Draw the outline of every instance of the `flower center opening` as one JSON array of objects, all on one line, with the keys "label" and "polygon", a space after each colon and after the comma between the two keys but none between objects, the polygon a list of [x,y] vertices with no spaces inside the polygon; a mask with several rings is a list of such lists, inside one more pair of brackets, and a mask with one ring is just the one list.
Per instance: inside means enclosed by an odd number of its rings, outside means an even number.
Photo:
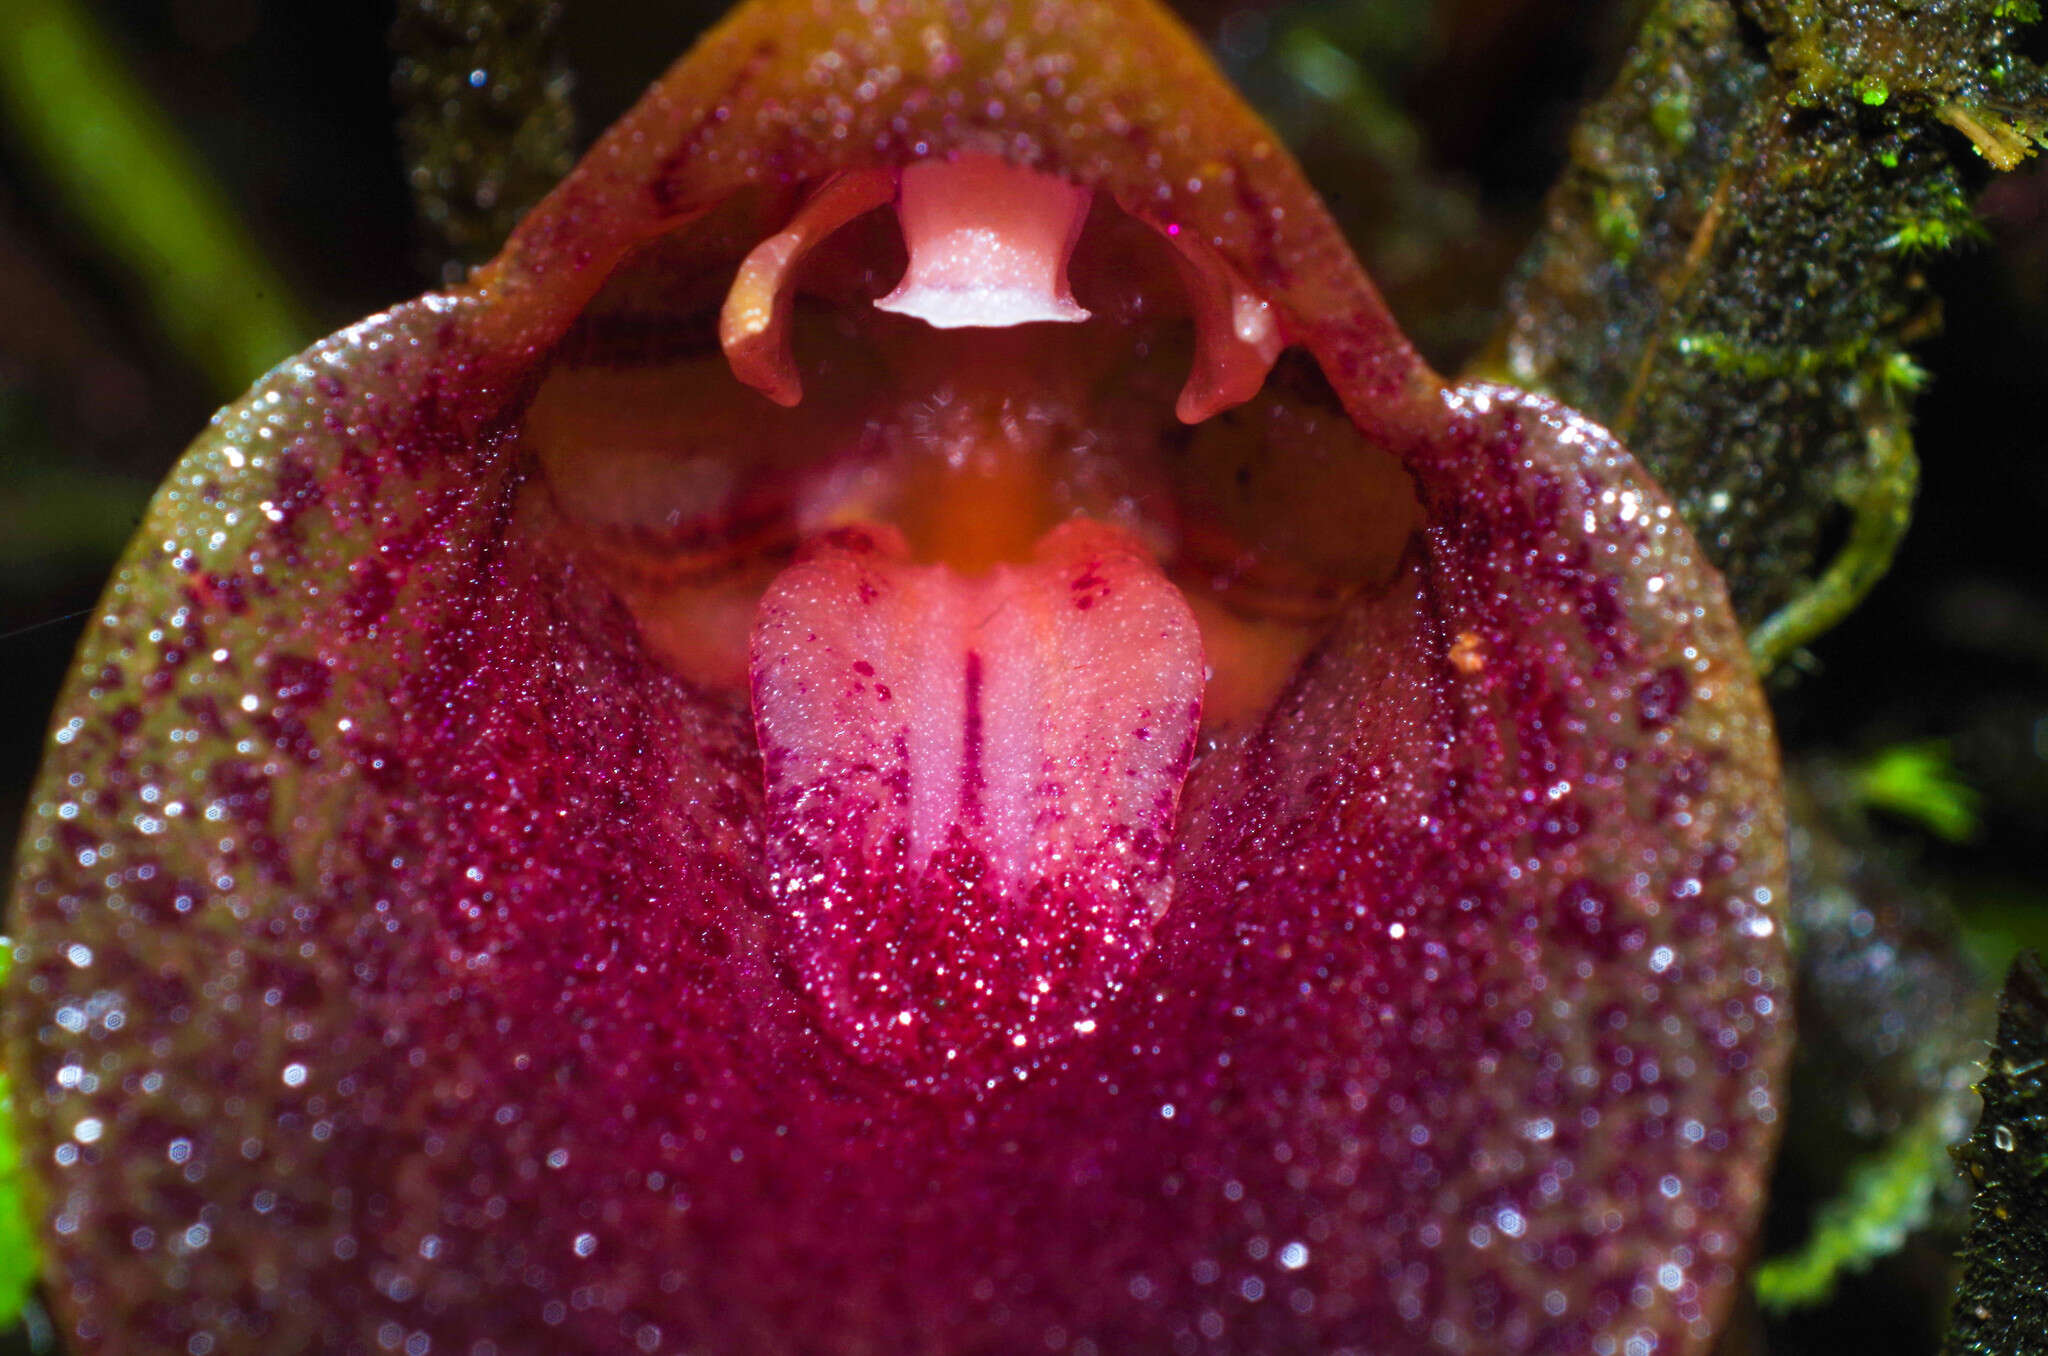
[{"label": "flower center opening", "polygon": [[1111,198],[1037,171],[975,156],[843,173],[788,194],[749,195],[644,248],[619,268],[553,356],[527,412],[524,435],[540,467],[530,511],[614,587],[656,657],[707,691],[750,703],[763,757],[767,877],[786,959],[828,1029],[859,1057],[914,1080],[989,1079],[1091,1030],[1142,957],[1172,895],[1170,860],[1181,787],[1200,748],[1261,719],[1338,607],[1389,578],[1421,514],[1398,462],[1362,439],[1307,356],[1283,351],[1284,319],[1191,230],[1138,217]]}]

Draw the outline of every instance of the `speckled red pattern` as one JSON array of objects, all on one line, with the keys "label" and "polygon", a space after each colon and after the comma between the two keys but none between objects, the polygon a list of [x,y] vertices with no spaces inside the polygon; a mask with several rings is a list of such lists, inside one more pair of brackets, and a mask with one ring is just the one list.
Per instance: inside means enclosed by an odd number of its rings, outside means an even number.
[{"label": "speckled red pattern", "polygon": [[1008,1080],[1013,1068],[1096,1031],[1098,1008],[1128,981],[1172,895],[1165,863],[1199,724],[1204,663],[1196,622],[1185,600],[1128,533],[1076,519],[1045,536],[1030,559],[975,578],[909,560],[902,543],[872,529],[841,529],[782,573],[761,601],[754,630],[752,695],[766,794],[767,879],[781,955],[813,1001],[824,1030],[858,1058],[928,1088]]},{"label": "speckled red pattern", "polygon": [[[14,916],[23,947],[6,1008],[60,1318],[78,1351],[735,1352],[1701,1352],[1727,1303],[1759,1208],[1785,1039],[1780,819],[1768,725],[1720,589],[1663,498],[1610,438],[1548,402],[1491,387],[1440,391],[1397,341],[1298,185],[1276,233],[1215,232],[1234,269],[1275,293],[1361,424],[1401,441],[1431,523],[1396,581],[1347,609],[1258,730],[1196,755],[1171,850],[1175,903],[1095,1030],[984,1086],[919,1091],[841,1053],[773,945],[761,767],[746,709],[690,690],[643,651],[629,613],[556,538],[516,429],[537,340],[574,314],[553,277],[590,265],[631,145],[672,205],[707,139],[672,114],[752,30],[824,22],[750,9],[532,220],[492,290],[418,302],[320,345],[222,415],[166,484],[83,646],[28,824]],[[1076,37],[1020,27],[993,51],[1075,43],[1064,78],[1115,104],[1100,31],[1172,67],[1186,40],[1144,7],[1077,9]],[[783,47],[730,100],[833,99],[802,47]],[[944,73],[906,66],[903,119],[989,79],[976,38]],[[949,23],[953,11],[903,0],[862,19],[862,44]],[[1119,194],[1140,191],[1118,164],[1060,151],[1060,128],[1019,124]]]}]

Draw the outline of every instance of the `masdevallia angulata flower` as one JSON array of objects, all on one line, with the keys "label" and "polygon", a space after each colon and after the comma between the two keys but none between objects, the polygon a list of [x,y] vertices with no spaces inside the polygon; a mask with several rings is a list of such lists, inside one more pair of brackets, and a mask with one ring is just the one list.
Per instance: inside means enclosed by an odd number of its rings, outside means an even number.
[{"label": "masdevallia angulata flower", "polygon": [[1544,397],[1438,378],[1406,342],[1293,162],[1172,19],[1142,0],[1028,4],[753,0],[658,83],[468,283],[380,314],[289,360],[218,417],[166,481],[87,633],[26,828],[9,1017],[58,1315],[79,1352],[1702,1352],[1730,1300],[1758,1215],[1788,1031],[1774,738],[1720,584],[1663,495],[1607,432]]}]

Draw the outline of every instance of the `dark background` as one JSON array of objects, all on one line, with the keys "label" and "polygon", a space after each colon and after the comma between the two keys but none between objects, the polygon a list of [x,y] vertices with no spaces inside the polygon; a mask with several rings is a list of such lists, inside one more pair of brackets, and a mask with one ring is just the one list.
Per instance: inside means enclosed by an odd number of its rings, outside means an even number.
[{"label": "dark background", "polygon": [[[2048,440],[2042,436],[2048,362],[2048,172],[2035,164],[1983,189],[1988,239],[1930,266],[1946,301],[1947,329],[1917,354],[1935,378],[1917,413],[1925,484],[1915,525],[1892,574],[1849,624],[1819,642],[1773,684],[1787,750],[1797,760],[1853,761],[1905,740],[1946,739],[1960,777],[1983,795],[1982,829],[1972,842],[1944,844],[1905,821],[1881,825],[1898,858],[1923,870],[1961,904],[1965,941],[1993,968],[2019,943],[2048,936],[2041,868],[2048,803]],[[1226,66],[1289,136],[1430,359],[1449,372],[1478,344],[1506,273],[1534,227],[1542,192],[1560,166],[1574,107],[1608,80],[1626,26],[1625,5],[1574,0],[1406,0],[1244,8],[1204,1],[1188,15],[1217,45]],[[58,199],[15,130],[0,122],[0,864],[8,861],[56,692],[90,605],[154,485],[215,406],[233,396],[158,332],[131,273]],[[394,126],[390,3],[307,4],[302,0],[105,0],[88,8],[127,59],[134,81],[193,145],[309,317],[311,338],[426,289],[440,277],[441,254],[414,218]],[[568,0],[563,31],[584,136],[605,125],[683,48],[717,5]],[[1772,1351],[1931,1351],[1939,1276],[1909,1303],[1886,1274],[1853,1283],[1832,1309],[1773,1329]],[[1374,97],[1346,99],[1306,90],[1277,39],[1302,24],[1322,34]],[[1894,1263],[1939,1272],[1939,1252]],[[1772,1233],[1796,1240],[1802,1221],[1780,1217]]]}]

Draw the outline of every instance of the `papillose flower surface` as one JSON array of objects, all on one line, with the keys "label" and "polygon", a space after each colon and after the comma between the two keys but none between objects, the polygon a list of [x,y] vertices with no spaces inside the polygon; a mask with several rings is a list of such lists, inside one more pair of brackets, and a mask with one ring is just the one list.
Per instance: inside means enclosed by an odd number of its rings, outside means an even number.
[{"label": "papillose flower surface", "polygon": [[79,1352],[1702,1352],[1730,1301],[1758,1217],[1787,1039],[1782,826],[1772,733],[1720,584],[1664,497],[1608,433],[1538,395],[1440,381],[1407,345],[1296,167],[1172,19],[1140,0],[1033,4],[755,0],[670,71],[474,278],[316,344],[217,417],[161,490],[87,634],[25,831],[8,1015],[59,1318]]}]

